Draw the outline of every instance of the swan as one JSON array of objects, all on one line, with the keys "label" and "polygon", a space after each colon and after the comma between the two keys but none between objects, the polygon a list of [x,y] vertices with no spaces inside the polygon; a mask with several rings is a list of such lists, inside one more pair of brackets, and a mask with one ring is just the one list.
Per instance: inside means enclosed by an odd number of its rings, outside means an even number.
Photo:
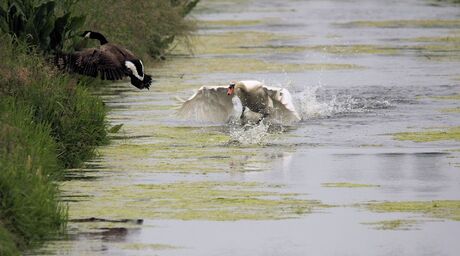
[{"label": "swan", "polygon": [[235,107],[234,96],[241,102],[242,108],[240,120],[250,115],[247,111],[258,113],[259,123],[262,119],[269,118],[284,123],[288,123],[300,121],[301,119],[293,104],[291,95],[287,89],[275,87],[267,86],[261,82],[254,80],[246,80],[242,81],[233,81],[227,86],[203,86],[194,94],[189,99],[184,102],[178,110],[178,115],[183,117],[214,122],[224,122],[229,120],[233,115]]},{"label": "swan", "polygon": [[100,33],[91,31],[86,31],[80,36],[87,38],[100,40],[100,47],[96,48],[88,48],[71,53],[58,53],[55,58],[55,63],[59,68],[85,75],[95,77],[100,76],[102,80],[120,80],[127,76],[131,78],[131,84],[140,89],[144,88],[149,89],[152,82],[152,77],[144,73],[144,66],[141,60],[130,51],[124,47],[108,42],[106,38]]}]

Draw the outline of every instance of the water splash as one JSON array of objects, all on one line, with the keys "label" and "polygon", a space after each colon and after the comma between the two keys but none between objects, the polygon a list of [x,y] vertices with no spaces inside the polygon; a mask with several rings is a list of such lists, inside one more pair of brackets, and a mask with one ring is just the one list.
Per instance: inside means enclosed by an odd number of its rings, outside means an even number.
[{"label": "water splash", "polygon": [[293,98],[295,102],[298,107],[299,114],[303,120],[320,117],[327,117],[331,115],[334,111],[334,105],[336,105],[334,101],[328,102],[322,102],[318,101],[317,96],[317,92],[320,86],[316,86],[314,87],[309,87],[305,88],[302,92],[295,94]]},{"label": "water splash", "polygon": [[231,139],[231,143],[235,143],[243,145],[252,145],[256,144],[260,145],[264,145],[268,143],[269,131],[269,124],[263,121],[258,124],[247,124],[243,126],[236,124],[231,124],[229,132]]},{"label": "water splash", "polygon": [[[314,118],[324,118],[343,115],[351,113],[359,113],[368,112],[377,109],[385,109],[392,106],[388,100],[380,99],[376,96],[367,97],[361,96],[354,96],[340,92],[330,95],[326,92],[321,92],[323,86],[317,85],[319,86],[305,87],[303,91],[294,94],[294,103],[303,121]],[[325,95],[318,95],[322,93]]]}]

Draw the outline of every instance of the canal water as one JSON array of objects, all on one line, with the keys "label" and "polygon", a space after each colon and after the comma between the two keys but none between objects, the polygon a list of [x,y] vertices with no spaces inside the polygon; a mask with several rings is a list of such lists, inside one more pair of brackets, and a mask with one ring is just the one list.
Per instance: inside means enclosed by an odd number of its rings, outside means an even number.
[{"label": "canal water", "polygon": [[[68,235],[29,254],[44,255],[385,255],[458,255],[460,248],[460,147],[458,139],[460,120],[458,95],[460,86],[460,6],[446,1],[413,0],[401,1],[350,1],[202,0],[192,15],[199,28],[191,42],[193,55],[185,48],[178,45],[167,59],[148,70],[156,80],[149,91],[139,91],[127,82],[113,84],[97,92],[110,108],[109,117],[111,125],[123,124],[121,130],[114,134],[111,144],[98,149],[98,157],[81,169],[69,171],[68,179],[60,185],[69,207]],[[178,118],[175,114],[181,98],[187,98],[202,85],[226,85],[230,80],[261,80],[268,85],[286,88],[291,92],[302,121],[294,125],[273,128],[262,124],[249,127]],[[432,140],[443,135],[445,140]]]}]

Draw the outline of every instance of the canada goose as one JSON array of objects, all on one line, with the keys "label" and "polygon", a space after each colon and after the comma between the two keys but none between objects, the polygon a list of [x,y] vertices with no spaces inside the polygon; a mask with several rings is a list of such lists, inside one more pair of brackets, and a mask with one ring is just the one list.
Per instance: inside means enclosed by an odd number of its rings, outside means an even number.
[{"label": "canada goose", "polygon": [[141,60],[135,56],[132,52],[123,47],[108,42],[106,38],[101,33],[90,31],[86,31],[80,36],[87,38],[100,40],[100,47],[96,48],[88,48],[68,54],[60,54],[56,55],[55,62],[59,68],[85,75],[95,77],[100,76],[102,80],[119,80],[128,75],[131,79],[131,84],[140,89],[147,88],[148,90],[152,82],[152,77],[144,73],[144,66]]},{"label": "canada goose", "polygon": [[291,95],[288,90],[281,88],[265,86],[262,82],[252,80],[232,82],[227,86],[203,86],[192,96],[182,104],[178,111],[179,116],[217,122],[227,121],[233,115],[234,105],[232,99],[235,94],[241,102],[242,108],[240,119],[244,118],[248,109],[253,112],[258,113],[260,117],[259,121],[264,118],[269,117],[282,122],[287,123],[300,121],[301,119],[293,104]]}]

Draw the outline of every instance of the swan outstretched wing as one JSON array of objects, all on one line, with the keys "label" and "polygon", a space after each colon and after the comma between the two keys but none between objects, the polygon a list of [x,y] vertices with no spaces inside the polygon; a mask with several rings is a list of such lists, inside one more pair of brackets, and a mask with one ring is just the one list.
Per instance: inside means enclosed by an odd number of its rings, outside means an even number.
[{"label": "swan outstretched wing", "polygon": [[227,121],[232,116],[234,107],[233,108],[232,97],[227,95],[227,86],[202,86],[198,91],[182,104],[177,113],[180,116],[184,118],[200,121],[223,122]]},{"label": "swan outstretched wing", "polygon": [[269,96],[273,102],[274,112],[273,114],[275,119],[287,121],[291,122],[294,121],[300,121],[301,119],[294,106],[291,94],[287,89],[283,88],[274,87],[268,86],[263,86]]}]

